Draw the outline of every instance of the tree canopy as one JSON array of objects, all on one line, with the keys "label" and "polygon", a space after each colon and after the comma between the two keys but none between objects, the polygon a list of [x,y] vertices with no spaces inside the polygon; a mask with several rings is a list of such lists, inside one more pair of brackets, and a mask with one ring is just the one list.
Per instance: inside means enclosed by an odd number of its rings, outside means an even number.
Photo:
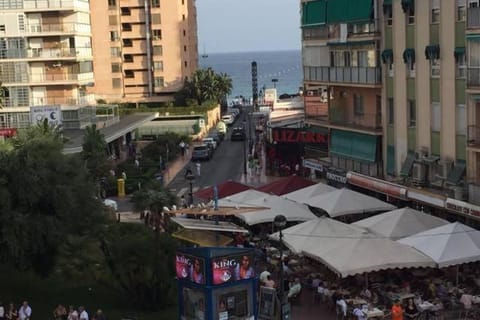
[{"label": "tree canopy", "polygon": [[231,93],[233,87],[232,84],[232,80],[226,73],[216,73],[211,67],[206,69],[199,69],[192,75],[191,79],[185,81],[183,89],[177,94],[177,103],[182,103],[178,100],[184,100],[183,103],[188,103],[189,100],[194,100],[196,104],[201,105],[209,100],[217,103],[221,103],[225,100],[227,95]]}]

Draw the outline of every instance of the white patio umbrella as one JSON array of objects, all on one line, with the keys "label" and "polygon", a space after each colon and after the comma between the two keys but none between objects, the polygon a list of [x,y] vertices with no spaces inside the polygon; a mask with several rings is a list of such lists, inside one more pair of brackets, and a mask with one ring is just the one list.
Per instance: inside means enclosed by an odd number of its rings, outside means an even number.
[{"label": "white patio umbrella", "polygon": [[433,259],[440,268],[472,262],[476,261],[480,261],[480,231],[474,229],[459,222],[455,222],[422,232],[413,235],[409,237],[397,240],[397,242],[408,245],[412,247]]},{"label": "white patio umbrella", "polygon": [[362,227],[375,234],[394,240],[407,237],[414,234],[444,225],[448,224],[450,222],[423,212],[421,212],[407,207],[387,212],[355,222],[352,224],[361,227]]},{"label": "white patio umbrella", "polygon": [[309,199],[304,203],[310,206],[322,209],[328,213],[330,217],[337,217],[352,214],[360,214],[368,212],[396,210],[396,207],[390,204],[377,199],[349,189],[344,188],[316,196]]},{"label": "white patio umbrella", "polygon": [[318,183],[313,185],[297,190],[287,194],[283,195],[283,197],[296,202],[304,204],[307,200],[313,197],[326,193],[337,190],[338,189],[323,183]]}]

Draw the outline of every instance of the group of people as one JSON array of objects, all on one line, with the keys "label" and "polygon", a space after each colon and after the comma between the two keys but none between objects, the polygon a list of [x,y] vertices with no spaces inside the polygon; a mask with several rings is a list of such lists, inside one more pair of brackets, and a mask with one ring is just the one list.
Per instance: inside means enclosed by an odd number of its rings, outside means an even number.
[{"label": "group of people", "polygon": [[84,307],[85,306],[79,306],[77,311],[71,304],[67,309],[63,304],[58,304],[54,309],[52,313],[54,320],[106,320],[106,317],[101,309],[98,309],[94,314],[90,316]]},{"label": "group of people", "polygon": [[32,309],[27,301],[23,301],[23,302],[19,308],[16,307],[15,303],[11,302],[7,305],[9,306],[4,306],[2,302],[0,302],[0,320],[6,319],[7,320],[30,320],[30,319],[32,315]]}]

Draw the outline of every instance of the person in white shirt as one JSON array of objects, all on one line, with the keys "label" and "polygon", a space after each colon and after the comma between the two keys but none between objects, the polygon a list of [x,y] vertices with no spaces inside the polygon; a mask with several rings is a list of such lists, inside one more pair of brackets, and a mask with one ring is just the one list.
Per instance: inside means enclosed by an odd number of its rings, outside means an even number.
[{"label": "person in white shirt", "polygon": [[2,302],[0,300],[0,320],[6,319],[5,318],[5,309]]},{"label": "person in white shirt", "polygon": [[84,307],[82,306],[80,306],[79,309],[79,319],[82,320],[89,320],[89,316]]},{"label": "person in white shirt", "polygon": [[290,298],[298,295],[300,292],[302,288],[299,278],[295,278],[294,284],[291,286],[288,292],[288,298]]},{"label": "person in white shirt", "polygon": [[347,311],[347,305],[346,301],[345,301],[343,296],[340,296],[336,303],[337,307],[337,313],[338,315],[342,315],[342,319],[344,319],[346,317]]},{"label": "person in white shirt", "polygon": [[31,316],[32,312],[32,310],[27,301],[24,301],[18,312],[19,320],[29,320]]}]

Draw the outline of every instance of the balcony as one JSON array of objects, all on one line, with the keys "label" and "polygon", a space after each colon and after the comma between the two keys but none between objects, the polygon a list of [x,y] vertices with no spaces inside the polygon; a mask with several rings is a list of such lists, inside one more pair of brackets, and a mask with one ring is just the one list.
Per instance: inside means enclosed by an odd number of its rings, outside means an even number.
[{"label": "balcony", "polygon": [[306,121],[311,120],[314,122],[328,123],[328,104],[324,102],[322,96],[305,96],[304,100],[305,110],[305,117]]},{"label": "balcony", "polygon": [[134,8],[136,9],[131,9],[130,14],[128,15],[121,15],[120,21],[122,22],[120,23],[136,23],[145,22],[145,15],[143,10],[141,10]]},{"label": "balcony", "polygon": [[7,97],[4,101],[3,107],[8,108],[22,107],[34,105],[38,106],[43,105],[79,105],[96,104],[95,95],[86,95],[79,97],[54,97],[30,98],[29,101],[24,101],[26,102],[20,105],[18,101],[8,98]]},{"label": "balcony", "polygon": [[48,10],[57,11],[63,10],[66,11],[90,11],[89,5],[89,1],[83,0],[23,0],[23,11],[27,12],[44,11]]},{"label": "balcony", "polygon": [[467,13],[467,29],[473,29],[480,28],[480,7],[471,7],[473,8],[468,8]]},{"label": "balcony", "polygon": [[[308,27],[302,28],[302,40],[331,40],[340,39],[340,24],[332,24],[330,25],[324,25],[312,27]],[[367,22],[368,23],[355,24],[351,23],[347,24],[347,41],[355,39],[364,38],[370,38],[380,35],[380,31],[379,27],[378,20]]]},{"label": "balcony", "polygon": [[480,126],[474,125],[469,125],[467,129],[467,147],[470,149],[477,149],[480,153]]},{"label": "balcony", "polygon": [[144,7],[144,0],[120,0],[119,2],[119,6],[124,7]]},{"label": "balcony", "polygon": [[55,60],[63,59],[65,60],[81,58],[92,58],[92,48],[65,48],[57,49],[35,48],[30,49],[12,49],[0,50],[0,60],[14,60],[25,59],[34,61]]},{"label": "balcony", "polygon": [[381,67],[310,67],[306,66],[304,69],[304,75],[305,81],[316,81],[325,83],[346,84],[371,85],[381,85]]},{"label": "balcony", "polygon": [[30,24],[26,26],[26,31],[27,35],[49,36],[53,35],[74,34],[79,34],[77,33],[86,34],[91,34],[91,29],[90,24],[80,23],[59,23],[57,24]]},{"label": "balcony", "polygon": [[374,132],[381,133],[382,129],[381,113],[371,113],[353,114],[353,110],[347,111],[331,108],[329,116],[329,121],[331,125],[335,126],[352,128],[357,129],[364,131]]},{"label": "balcony", "polygon": [[480,87],[480,67],[469,67],[467,71],[467,86],[470,87]]},{"label": "balcony", "polygon": [[27,82],[34,84],[55,85],[63,85],[76,84],[78,85],[94,81],[94,77],[92,72],[87,73],[33,73],[29,74],[29,78]]}]

